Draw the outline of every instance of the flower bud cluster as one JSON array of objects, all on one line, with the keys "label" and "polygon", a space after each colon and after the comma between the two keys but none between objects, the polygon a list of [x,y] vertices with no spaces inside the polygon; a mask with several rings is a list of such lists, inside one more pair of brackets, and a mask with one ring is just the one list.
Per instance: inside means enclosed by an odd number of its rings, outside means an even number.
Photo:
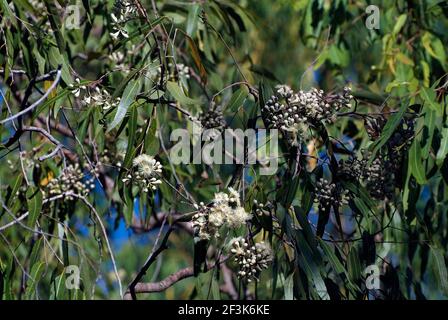
[{"label": "flower bud cluster", "polygon": [[223,114],[221,110],[217,108],[213,108],[199,115],[199,120],[202,126],[206,129],[215,129],[219,131],[222,131],[226,126],[226,122],[224,118]]},{"label": "flower bud cluster", "polygon": [[315,126],[322,122],[335,122],[336,113],[342,108],[350,106],[350,103],[353,98],[351,94],[351,89],[346,86],[341,94],[325,94],[324,91],[313,88],[309,91],[300,91],[296,93],[287,85],[277,86],[276,94],[270,98],[262,109],[262,115],[269,127],[276,128],[287,131],[301,123],[306,123]]},{"label": "flower bud cluster", "polygon": [[272,250],[266,243],[262,242],[256,243],[252,246],[243,238],[236,238],[231,241],[231,248],[230,250],[234,257],[234,261],[238,264],[239,269],[238,273],[238,277],[249,282],[255,280],[259,281],[259,274],[263,269],[267,269],[272,260]]},{"label": "flower bud cluster", "polygon": [[[97,170],[94,170],[94,174],[87,178],[84,174],[79,165],[80,164],[69,164],[66,168],[62,170],[60,176],[49,181],[49,182],[46,186],[46,190],[44,190],[44,194],[46,197],[50,197],[67,193],[71,193],[76,194],[82,196],[87,196],[95,187],[95,180],[98,175]],[[69,195],[65,198],[69,200],[74,200],[74,196]],[[84,166],[88,169],[88,163]]]},{"label": "flower bud cluster", "polygon": [[332,183],[325,179],[321,178],[316,184],[315,190],[316,198],[313,200],[318,203],[319,212],[328,212],[333,205],[339,207],[348,204],[349,197],[348,196],[348,192],[345,190],[340,190],[336,184]]},{"label": "flower bud cluster", "polygon": [[258,201],[254,199],[253,202],[253,210],[257,216],[261,216],[266,215],[264,216],[269,216],[270,212],[270,210],[269,210],[271,205],[269,202],[265,204]]},{"label": "flower bud cluster", "polygon": [[379,199],[383,199],[387,197],[391,198],[394,190],[394,173],[392,170],[388,169],[391,163],[380,154],[371,162],[370,166],[366,166],[362,177],[367,189],[372,197]]},{"label": "flower bud cluster", "polygon": [[395,171],[394,171],[392,162],[387,159],[384,155],[378,153],[375,159],[369,164],[370,153],[364,152],[362,159],[352,158],[345,161],[341,160],[339,163],[339,177],[348,181],[357,181],[366,187],[372,197],[379,199],[392,196],[394,188]]}]

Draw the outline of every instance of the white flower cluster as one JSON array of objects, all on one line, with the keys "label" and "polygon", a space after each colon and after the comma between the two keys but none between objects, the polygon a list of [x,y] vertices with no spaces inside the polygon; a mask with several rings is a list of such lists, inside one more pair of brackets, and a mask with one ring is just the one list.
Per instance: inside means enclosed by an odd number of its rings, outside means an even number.
[{"label": "white flower cluster", "polygon": [[46,15],[46,6],[44,1],[38,0],[29,0],[29,3],[31,7],[36,11],[34,12],[42,13],[40,14]]},{"label": "white flower cluster", "polygon": [[238,192],[232,188],[229,188],[229,194],[223,192],[217,193],[215,195],[211,205],[207,206],[201,202],[197,207],[198,212],[193,216],[192,221],[195,232],[198,237],[203,240],[207,240],[220,237],[219,231],[222,226],[226,226],[232,229],[236,229],[246,224],[247,221],[251,219],[251,215],[245,211],[241,204]]},{"label": "white flower cluster", "polygon": [[146,154],[141,154],[134,159],[132,169],[128,175],[122,180],[125,183],[134,182],[140,186],[144,192],[148,192],[151,190],[156,190],[158,185],[159,185],[163,182],[159,178],[162,173],[163,168],[160,162],[150,156]]},{"label": "white flower cluster", "polygon": [[[175,64],[170,62],[168,65],[169,76],[167,77],[171,80],[177,80],[178,78],[182,78],[189,79],[190,77],[190,68],[187,66],[181,63],[177,63]],[[162,67],[158,65],[157,72],[159,78],[160,78],[162,71]]]},{"label": "white flower cluster", "polygon": [[102,90],[95,86],[95,90],[93,94],[85,96],[84,101],[85,105],[93,104],[94,106],[98,106],[102,108],[104,112],[105,111],[118,106],[121,100],[120,97],[118,97],[114,99],[112,97],[108,91],[104,89]]},{"label": "white flower cluster", "polygon": [[113,19],[112,27],[114,31],[110,33],[111,37],[115,40],[119,39],[121,37],[128,38],[129,34],[125,28],[126,23],[131,19],[136,12],[136,8],[134,4],[129,1],[124,0],[119,2],[120,9],[117,17],[113,12],[111,15],[112,21]]},{"label": "white flower cluster", "polygon": [[[95,185],[94,181],[98,174],[96,170],[87,180],[78,163],[74,165],[70,164],[63,170],[58,178],[54,178],[50,180],[46,187],[46,190],[44,190],[44,195],[50,197],[66,193],[73,193],[82,196],[87,196],[91,190],[95,189]],[[70,200],[74,200],[73,196],[68,195],[66,199]],[[86,163],[86,167],[88,166]]]},{"label": "white flower cluster", "polygon": [[250,282],[253,280],[259,280],[259,274],[263,269],[267,269],[272,259],[272,249],[264,242],[255,243],[255,245],[250,246],[248,242],[243,238],[236,238],[231,241],[231,252],[234,256],[234,261],[239,265],[238,278],[246,280]]},{"label": "white flower cluster", "polygon": [[114,51],[109,55],[109,59],[114,65],[115,63],[115,70],[117,70],[123,72],[124,74],[128,74],[130,72],[130,68],[128,64],[125,63],[125,55],[123,52],[119,51]]},{"label": "white flower cluster", "polygon": [[[175,69],[179,77],[184,77],[187,79],[191,78],[190,77],[190,68],[187,66],[181,63],[179,63],[175,65]],[[169,66],[173,65],[170,62]]]},{"label": "white flower cluster", "polygon": [[82,98],[82,104],[88,106],[96,106],[101,107],[103,111],[106,111],[113,107],[117,107],[121,101],[120,97],[113,99],[111,95],[107,90],[96,87],[92,93],[87,86],[81,84],[80,79],[76,78],[76,84],[70,84],[69,88],[76,98],[80,97],[81,92],[85,92]]},{"label": "white flower cluster", "polygon": [[332,183],[325,179],[322,178],[318,181],[317,181],[315,189],[316,196],[317,197],[313,200],[319,204],[319,211],[326,212],[330,210],[331,206],[336,205],[337,207],[348,204],[348,199],[349,201],[348,195],[346,190],[339,190],[336,184]]},{"label": "white flower cluster", "polygon": [[353,98],[350,88],[345,87],[342,94],[325,94],[324,91],[313,88],[309,91],[300,91],[296,93],[289,87],[285,85],[276,86],[277,92],[266,103],[262,110],[262,115],[269,127],[276,128],[286,131],[292,130],[299,125],[308,124],[315,126],[320,122],[335,122],[336,114],[342,107],[350,107],[350,102]]}]

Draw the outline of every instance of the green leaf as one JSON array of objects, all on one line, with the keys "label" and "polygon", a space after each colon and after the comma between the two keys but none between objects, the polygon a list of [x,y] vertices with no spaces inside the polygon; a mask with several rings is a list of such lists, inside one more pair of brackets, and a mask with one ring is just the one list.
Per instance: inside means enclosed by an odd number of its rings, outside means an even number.
[{"label": "green leaf", "polygon": [[9,3],[5,0],[1,0],[0,2],[0,6],[2,9],[2,14],[6,17],[7,17],[10,22],[17,28],[17,21],[15,16],[8,4]]},{"label": "green leaf", "polygon": [[200,11],[201,7],[199,4],[195,4],[190,7],[188,17],[186,29],[186,32],[190,37],[196,32],[198,24],[199,16]]},{"label": "green leaf", "polygon": [[213,276],[213,272],[211,272],[213,277],[211,287],[212,292],[212,296],[213,300],[220,300],[221,298],[220,292],[219,283],[215,276]]},{"label": "green leaf", "polygon": [[43,199],[41,191],[37,188],[29,188],[27,194],[27,198],[29,214],[28,219],[28,226],[33,229],[35,228],[36,221],[37,221],[41,212],[42,208],[42,203]]},{"label": "green leaf", "polygon": [[146,153],[150,155],[154,155],[159,153],[160,146],[160,142],[157,136],[157,123],[156,119],[153,119],[153,120],[147,134],[145,138],[145,147]]},{"label": "green leaf", "polygon": [[352,246],[349,253],[347,261],[348,271],[348,272],[352,281],[356,281],[361,278],[362,274],[362,271],[359,256],[358,251],[355,246]]},{"label": "green leaf", "polygon": [[124,201],[125,203],[124,210],[123,214],[125,219],[126,225],[128,226],[132,224],[132,220],[134,213],[134,198],[132,192],[132,186],[125,186],[124,189]]},{"label": "green leaf", "polygon": [[444,256],[444,250],[437,248],[431,247],[431,252],[434,259],[435,265],[434,265],[438,282],[440,284],[442,291],[446,294],[448,294],[448,274]]},{"label": "green leaf", "polygon": [[130,159],[133,158],[134,152],[135,152],[134,147],[135,138],[137,130],[137,121],[138,113],[137,108],[138,107],[134,106],[131,109],[131,114],[129,118],[128,127],[128,142],[126,154],[124,162],[126,166],[129,162],[130,164]]},{"label": "green leaf", "polygon": [[207,83],[207,73],[200,56],[198,48],[193,39],[187,35],[186,35],[188,46],[192,55],[193,59],[193,60],[199,71],[200,76],[203,83]]},{"label": "green leaf", "polygon": [[246,87],[244,86],[235,92],[232,96],[229,102],[226,107],[226,110],[228,110],[232,112],[235,112],[240,108],[247,97],[249,92],[248,91]]},{"label": "green leaf", "polygon": [[425,119],[424,130],[424,136],[422,139],[423,144],[424,144],[421,151],[422,151],[422,155],[424,159],[428,158],[433,139],[434,132],[436,120],[437,116],[435,112],[431,110],[427,110],[425,116],[424,121]]},{"label": "green leaf", "polygon": [[436,164],[440,166],[443,162],[448,152],[448,127],[444,127],[441,132],[442,136],[440,147],[436,155]]},{"label": "green leaf", "polygon": [[31,279],[28,280],[28,286],[25,293],[25,297],[28,299],[33,299],[36,295],[36,291],[37,285],[39,281],[42,277],[42,275],[45,269],[45,263],[41,262],[39,262],[32,266],[30,276],[31,274]]},{"label": "green leaf", "polygon": [[440,104],[436,102],[436,94],[434,90],[435,89],[422,87],[420,91],[420,95],[422,99],[426,102],[430,109],[436,112],[440,116],[442,113],[442,108]]},{"label": "green leaf", "polygon": [[284,300],[293,300],[294,298],[293,290],[294,282],[294,273],[293,273],[287,277],[284,281]]},{"label": "green leaf", "polygon": [[344,266],[342,264],[336,256],[332,249],[324,240],[320,239],[318,239],[321,248],[323,249],[325,257],[328,259],[335,272],[339,275],[344,274],[345,272]]},{"label": "green leaf", "polygon": [[393,34],[398,34],[406,22],[407,18],[407,14],[403,14],[399,16],[393,30]]},{"label": "green leaf", "polygon": [[336,255],[333,251],[329,244],[327,244],[324,240],[320,239],[319,240],[320,245],[324,252],[325,257],[327,258],[334,271],[340,276],[344,275],[343,280],[347,280],[350,287],[354,289],[355,285],[351,282],[351,278],[349,276],[348,272]]},{"label": "green leaf", "polygon": [[410,168],[412,174],[416,179],[417,183],[421,184],[425,184],[426,180],[425,171],[423,166],[421,152],[420,143],[418,139],[415,139],[413,142],[411,147],[409,151],[409,170]]},{"label": "green leaf", "polygon": [[179,102],[184,105],[194,105],[199,103],[199,102],[186,96],[183,91],[178,85],[178,84],[174,82],[168,81],[167,84],[167,89],[170,94]]},{"label": "green leaf", "polygon": [[447,62],[446,61],[446,55],[442,41],[440,39],[429,32],[425,32],[421,39],[422,43],[423,46],[430,55],[439,61],[442,65],[442,66],[446,66]]},{"label": "green leaf", "polygon": [[16,196],[16,194],[20,187],[22,183],[23,179],[23,174],[19,174],[16,179],[15,179],[13,184],[11,184],[11,192],[9,196],[10,197],[6,199],[6,201],[8,208],[11,204],[11,202]]},{"label": "green leaf", "polygon": [[139,77],[139,79],[129,81],[129,82],[124,90],[123,94],[116,112],[115,117],[111,124],[109,126],[107,132],[109,132],[119,124],[123,120],[130,105],[134,102],[137,95],[139,91],[141,86],[141,82]]},{"label": "green leaf", "polygon": [[48,51],[48,53],[47,57],[49,62],[53,69],[58,67],[58,65],[62,64],[61,75],[62,80],[67,84],[72,84],[73,82],[73,78],[70,71],[70,64],[66,56],[66,55],[61,54],[60,50],[56,47],[51,47]]}]

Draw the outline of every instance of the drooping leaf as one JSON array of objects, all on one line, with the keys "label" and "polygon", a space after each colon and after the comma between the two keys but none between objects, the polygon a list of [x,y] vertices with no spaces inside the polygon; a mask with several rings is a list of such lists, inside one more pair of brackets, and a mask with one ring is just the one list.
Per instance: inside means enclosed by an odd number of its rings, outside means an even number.
[{"label": "drooping leaf", "polygon": [[425,184],[426,182],[425,170],[423,166],[422,159],[420,144],[418,139],[415,139],[413,142],[409,151],[409,167],[413,176],[416,178],[417,183],[421,184]]},{"label": "drooping leaf", "polygon": [[129,81],[124,91],[119,104],[114,118],[112,122],[108,127],[108,132],[117,126],[123,119],[126,115],[126,113],[130,105],[134,102],[136,97],[139,92],[141,86],[141,82],[140,78],[138,79]]},{"label": "drooping leaf", "polygon": [[34,230],[36,222],[41,214],[43,199],[41,191],[37,188],[36,189],[30,188],[27,193],[28,203],[29,216],[28,217],[28,226]]},{"label": "drooping leaf", "polygon": [[167,85],[167,89],[170,94],[180,103],[183,105],[193,105],[198,104],[198,101],[197,101],[186,96],[182,89],[181,89],[177,83],[168,80]]},{"label": "drooping leaf", "polygon": [[242,105],[244,101],[247,97],[249,93],[246,87],[241,87],[243,88],[238,89],[232,96],[229,102],[226,107],[226,110],[228,110],[232,112],[236,112]]},{"label": "drooping leaf", "polygon": [[436,273],[437,279],[440,286],[440,288],[444,294],[448,294],[448,273],[445,261],[444,254],[444,250],[443,250],[439,248],[431,247],[431,252],[434,259],[434,266]]}]

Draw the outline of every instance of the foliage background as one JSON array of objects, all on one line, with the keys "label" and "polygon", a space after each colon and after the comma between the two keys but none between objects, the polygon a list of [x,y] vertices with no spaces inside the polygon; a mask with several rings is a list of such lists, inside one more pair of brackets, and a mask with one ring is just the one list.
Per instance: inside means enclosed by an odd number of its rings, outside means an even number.
[{"label": "foliage background", "polygon": [[[377,296],[388,299],[445,299],[448,294],[448,283],[446,266],[448,194],[448,133],[446,99],[448,62],[445,48],[448,41],[448,7],[445,1],[373,1],[380,9],[381,19],[378,31],[365,28],[367,2],[344,0],[332,1],[252,0],[230,1],[140,1],[143,9],[127,26],[130,38],[112,39],[114,1],[80,1],[82,23],[79,29],[65,28],[63,13],[69,1],[0,0],[0,43],[1,85],[1,119],[37,100],[50,85],[53,79],[30,84],[31,80],[62,65],[62,80],[47,100],[19,121],[22,126],[53,124],[50,132],[69,149],[68,160],[86,164],[88,158],[95,164],[107,154],[111,164],[100,166],[100,177],[88,199],[106,226],[121,281],[125,289],[140,269],[155,244],[167,229],[151,219],[159,213],[184,214],[193,210],[183,199],[187,189],[196,201],[207,202],[231,183],[246,194],[245,208],[250,212],[252,197],[277,203],[272,220],[278,224],[279,238],[264,227],[257,237],[271,239],[275,255],[272,267],[263,272],[259,284],[246,286],[232,275],[239,298],[310,299],[365,299]],[[289,84],[293,89],[317,87],[327,91],[337,90],[349,83],[358,102],[357,111],[395,121],[412,114],[416,118],[412,147],[403,151],[402,176],[392,200],[378,200],[360,195],[341,214],[346,241],[333,241],[340,233],[334,216],[327,222],[325,242],[314,236],[319,214],[312,204],[313,190],[308,182],[329,173],[329,167],[319,161],[315,172],[310,159],[303,160],[307,169],[290,181],[287,155],[275,176],[264,178],[249,169],[239,176],[238,166],[218,166],[192,165],[171,167],[167,155],[170,131],[190,124],[180,109],[194,115],[209,108],[213,96],[225,109],[226,121],[234,128],[245,128],[259,111],[263,95],[282,83]],[[22,223],[0,231],[0,298],[7,299],[115,299],[120,296],[109,252],[97,221],[88,206],[80,200],[42,204],[41,193],[50,178],[58,175],[63,165],[60,156],[41,161],[35,158],[51,152],[56,147],[43,136],[2,123],[0,127],[1,141],[0,191],[3,207],[0,211],[0,227],[29,210],[30,216]],[[134,194],[120,182],[124,172],[115,166],[118,161],[128,168],[133,157],[141,152],[156,156],[164,166],[164,182],[152,198]],[[229,299],[231,295],[218,289],[224,282],[224,270],[216,270],[180,281],[163,292],[138,295],[148,299]],[[194,265],[194,240],[189,232],[177,230],[170,235],[167,248],[147,271],[145,282],[157,282],[182,268]],[[122,117],[115,123],[117,106],[105,111],[100,107],[83,106],[73,95],[69,86],[77,77],[86,85],[99,85],[123,101],[129,84],[139,81],[139,96],[132,96]],[[328,128],[329,135],[340,138],[355,151],[374,148],[391,133],[384,130],[375,143],[367,134],[363,117],[347,116]],[[380,293],[366,290],[362,272],[369,262],[381,266],[383,287]],[[64,287],[66,265],[81,266],[82,290],[72,291]],[[189,79],[177,76],[170,63],[184,63],[192,72]],[[321,143],[315,153],[321,159],[332,156],[327,143]],[[25,157],[35,161],[21,169],[19,151],[27,151]],[[109,57],[114,52],[122,52],[124,69]],[[158,65],[174,87],[168,88],[166,80],[157,78]],[[162,101],[175,101],[172,108]],[[173,169],[182,183],[182,188],[175,178]],[[58,130],[57,123],[69,131]],[[152,226],[143,230],[136,225]],[[245,84],[228,86],[243,80]],[[264,127],[260,118],[256,126]]]}]

